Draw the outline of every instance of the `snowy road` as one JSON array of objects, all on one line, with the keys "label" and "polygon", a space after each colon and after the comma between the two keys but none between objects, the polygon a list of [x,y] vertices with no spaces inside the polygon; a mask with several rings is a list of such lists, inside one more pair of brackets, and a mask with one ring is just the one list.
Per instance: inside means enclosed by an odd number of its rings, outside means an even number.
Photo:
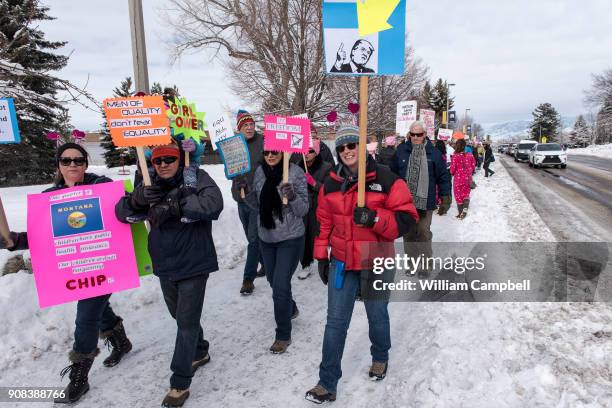
[{"label": "snowy road", "polygon": [[566,169],[545,168],[537,169],[530,168],[526,163],[518,163],[506,156],[499,155],[500,160],[525,195],[558,240],[563,241],[612,241],[612,160],[588,156],[571,156]]}]

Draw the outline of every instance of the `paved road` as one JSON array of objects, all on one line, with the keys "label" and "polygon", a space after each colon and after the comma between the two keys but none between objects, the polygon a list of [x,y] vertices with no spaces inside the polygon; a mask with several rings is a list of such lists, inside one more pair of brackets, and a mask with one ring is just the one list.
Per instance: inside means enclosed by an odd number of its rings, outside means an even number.
[{"label": "paved road", "polygon": [[546,168],[542,169],[532,169],[525,163],[516,163],[509,156],[498,155],[500,160],[526,196],[559,241],[603,241],[612,242],[612,160],[590,156],[570,156],[567,169]]}]

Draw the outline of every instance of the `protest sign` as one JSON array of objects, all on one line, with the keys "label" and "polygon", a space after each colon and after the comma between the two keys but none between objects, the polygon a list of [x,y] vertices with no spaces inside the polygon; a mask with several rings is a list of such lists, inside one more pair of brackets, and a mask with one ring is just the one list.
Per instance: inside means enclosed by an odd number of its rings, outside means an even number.
[{"label": "protest sign", "polygon": [[[153,270],[151,257],[148,251],[148,233],[147,228],[144,222],[130,224],[130,226],[136,259],[139,276],[145,276],[151,274]],[[129,193],[133,192],[133,186],[131,180],[124,180],[125,191]]]},{"label": "protest sign", "polygon": [[408,134],[410,126],[413,122],[417,120],[417,101],[404,101],[397,104],[396,127],[396,132],[401,136],[405,136]]},{"label": "protest sign", "polygon": [[0,144],[16,143],[20,143],[20,134],[18,126],[14,102],[12,98],[0,98]]},{"label": "protest sign", "polygon": [[104,107],[108,125],[114,145],[120,147],[139,147],[168,144],[171,140],[168,118],[165,113],[165,106],[162,96],[143,96],[136,97],[104,99]]},{"label": "protest sign", "polygon": [[300,153],[307,154],[309,150],[311,134],[310,133],[310,120],[299,117],[290,117],[271,115],[264,115],[264,150],[277,151],[291,153]]},{"label": "protest sign", "polygon": [[[182,134],[184,140],[192,139],[198,143],[201,143],[201,138],[205,137],[205,130],[206,124],[204,120],[205,113],[197,111],[195,104],[189,104],[185,98],[179,99],[175,97],[169,104],[169,108],[165,111],[170,121],[170,126],[175,137],[177,137]],[[189,166],[189,154],[185,154],[185,166]]]},{"label": "protest sign", "polygon": [[227,115],[223,115],[219,117],[212,122],[212,129],[210,132],[210,137],[213,148],[213,150],[217,150],[217,142],[230,137],[234,135],[229,117]]},{"label": "protest sign", "polygon": [[420,112],[420,120],[424,123],[426,132],[428,138],[435,138],[435,111],[431,110],[421,109]]},{"label": "protest sign", "polygon": [[217,147],[219,150],[224,164],[226,177],[232,179],[240,175],[247,173],[251,170],[251,165],[249,152],[246,140],[242,134],[237,134],[231,137],[223,139],[217,142]]},{"label": "protest sign", "polygon": [[440,128],[438,131],[438,139],[441,140],[449,140],[453,135],[453,129],[448,129]]},{"label": "protest sign", "polygon": [[369,0],[327,1],[323,0],[323,27],[326,67],[326,72],[330,74],[347,75],[402,75],[404,71],[404,58],[406,25],[405,21],[406,5],[405,0]]},{"label": "protest sign", "polygon": [[124,194],[124,184],[120,180],[116,182],[82,186],[46,193],[28,195],[28,209],[27,225],[28,239],[39,302],[41,308],[135,288],[139,286],[138,272],[129,225],[119,222],[115,216],[115,205]]}]

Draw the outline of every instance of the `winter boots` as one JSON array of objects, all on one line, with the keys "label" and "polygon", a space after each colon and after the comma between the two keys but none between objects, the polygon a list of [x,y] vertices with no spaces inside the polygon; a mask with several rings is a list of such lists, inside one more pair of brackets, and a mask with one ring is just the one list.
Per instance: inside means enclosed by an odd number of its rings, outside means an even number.
[{"label": "winter boots", "polygon": [[462,204],[458,204],[458,208],[459,212],[457,216],[455,216],[461,220],[464,219],[467,215],[468,214],[469,202],[470,202],[469,199],[466,199]]},{"label": "winter boots", "polygon": [[266,272],[264,266],[262,265],[259,270],[258,270],[256,274],[256,278],[264,277],[266,276]]},{"label": "winter boots", "polygon": [[93,352],[88,354],[78,353],[72,350],[69,354],[69,359],[71,364],[63,369],[60,374],[62,378],[67,374],[69,375],[70,382],[64,391],[64,395],[54,400],[55,403],[73,403],[79,400],[83,395],[89,391],[88,374],[95,358],[99,353],[99,349],[97,349]]},{"label": "winter boots", "polygon": [[107,331],[101,332],[100,337],[104,340],[104,344],[108,347],[111,352],[110,356],[103,361],[103,365],[107,367],[112,367],[116,365],[121,361],[122,357],[132,349],[132,345],[126,335],[124,327],[122,323],[123,320],[120,318],[113,329]]},{"label": "winter boots", "polygon": [[167,394],[163,400],[162,405],[164,407],[182,407],[188,398],[190,394],[188,389],[182,390],[172,388]]},{"label": "winter boots", "polygon": [[275,340],[273,344],[270,348],[269,350],[274,354],[281,354],[285,352],[290,344],[291,344],[291,340],[284,341],[282,340]]},{"label": "winter boots", "polygon": [[372,381],[379,381],[383,380],[386,376],[387,369],[388,367],[388,362],[373,362],[369,371],[369,376]]},{"label": "winter boots", "polygon": [[328,402],[332,402],[336,400],[336,394],[331,393],[324,388],[324,387],[320,385],[316,385],[315,387],[308,391],[305,395],[305,399],[309,401],[313,402],[317,404],[322,404]]},{"label": "winter boots", "polygon": [[192,372],[194,375],[199,368],[199,367],[203,366],[208,363],[210,362],[210,355],[207,353],[204,357],[198,360],[193,361],[192,364]]},{"label": "winter boots", "polygon": [[240,290],[240,294],[245,296],[250,295],[252,294],[255,286],[254,285],[253,281],[248,279],[244,279]]}]

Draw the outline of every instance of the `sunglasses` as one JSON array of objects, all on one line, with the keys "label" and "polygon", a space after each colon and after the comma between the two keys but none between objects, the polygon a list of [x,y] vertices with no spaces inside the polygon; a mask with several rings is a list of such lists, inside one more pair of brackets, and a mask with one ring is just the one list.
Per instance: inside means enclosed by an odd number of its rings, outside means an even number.
[{"label": "sunglasses", "polygon": [[419,138],[424,136],[426,134],[424,133],[414,133],[410,132],[410,135],[413,137],[419,137]]},{"label": "sunglasses", "polygon": [[340,146],[339,145],[336,149],[337,153],[343,153],[346,149],[351,150],[352,150],[356,149],[357,145],[356,143],[348,143],[348,144]]},{"label": "sunglasses", "polygon": [[309,150],[309,154],[316,154],[315,150],[311,149]]},{"label": "sunglasses", "polygon": [[163,157],[158,157],[152,160],[153,164],[159,166],[163,163],[162,162],[168,165],[169,165],[177,161],[178,159],[177,157],[171,156],[165,156]]},{"label": "sunglasses", "polygon": [[275,156],[280,155],[280,152],[276,151],[264,151],[263,154],[264,157],[267,157],[271,155],[271,156]]},{"label": "sunglasses", "polygon": [[61,165],[66,167],[71,165],[71,163],[74,163],[75,165],[80,167],[86,164],[86,158],[84,157],[77,157],[73,158],[69,157],[62,157],[58,160]]}]

